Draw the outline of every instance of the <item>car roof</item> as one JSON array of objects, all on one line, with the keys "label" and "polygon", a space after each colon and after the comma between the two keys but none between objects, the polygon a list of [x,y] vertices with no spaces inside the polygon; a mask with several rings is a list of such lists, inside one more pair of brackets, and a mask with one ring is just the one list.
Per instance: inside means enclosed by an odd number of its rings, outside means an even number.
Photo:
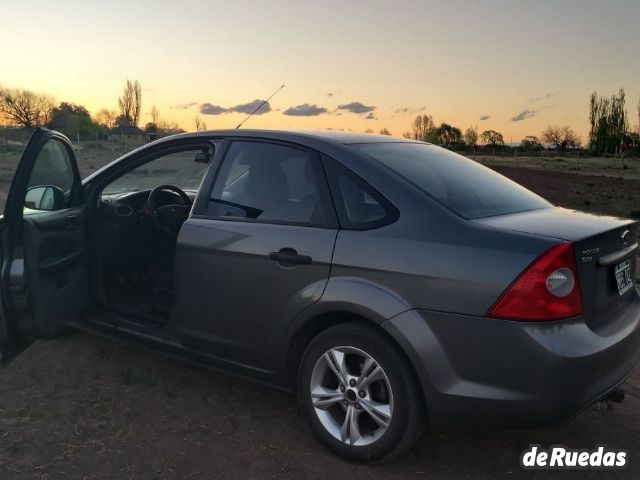
[{"label": "car roof", "polygon": [[369,133],[358,133],[345,131],[329,130],[282,130],[260,129],[230,129],[228,130],[212,130],[179,134],[164,138],[164,140],[189,137],[189,138],[201,136],[207,137],[214,136],[237,137],[250,137],[257,138],[276,139],[286,141],[302,141],[311,139],[323,141],[330,143],[344,145],[366,143],[394,143],[399,142],[416,143],[415,140],[384,135],[380,135]]}]

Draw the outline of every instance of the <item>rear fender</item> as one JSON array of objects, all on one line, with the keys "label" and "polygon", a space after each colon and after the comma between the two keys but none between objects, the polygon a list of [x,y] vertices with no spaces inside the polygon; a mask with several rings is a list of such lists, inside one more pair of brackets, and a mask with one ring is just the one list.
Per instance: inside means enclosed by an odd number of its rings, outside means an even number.
[{"label": "rear fender", "polygon": [[[291,382],[289,361],[292,348],[301,348],[300,354],[310,338],[305,337],[305,345],[296,345],[299,334],[310,328],[316,333],[349,317],[358,318],[380,325],[399,314],[412,308],[405,300],[395,292],[378,284],[361,278],[344,276],[346,277],[330,277],[321,299],[300,312],[292,319],[281,338],[279,350],[280,354],[279,363],[283,386]],[[318,320],[321,324],[317,325]]]}]

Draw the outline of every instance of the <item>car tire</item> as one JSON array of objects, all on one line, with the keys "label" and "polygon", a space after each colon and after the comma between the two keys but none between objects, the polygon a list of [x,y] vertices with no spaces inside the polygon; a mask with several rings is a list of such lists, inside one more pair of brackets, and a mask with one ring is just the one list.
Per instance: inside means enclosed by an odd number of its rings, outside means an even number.
[{"label": "car tire", "polygon": [[410,448],[423,431],[426,416],[423,396],[412,368],[405,355],[385,334],[366,324],[358,322],[350,322],[332,327],[322,332],[310,342],[302,357],[298,372],[297,385],[298,398],[301,410],[311,429],[329,449],[348,460],[367,463],[375,463],[396,457]]}]

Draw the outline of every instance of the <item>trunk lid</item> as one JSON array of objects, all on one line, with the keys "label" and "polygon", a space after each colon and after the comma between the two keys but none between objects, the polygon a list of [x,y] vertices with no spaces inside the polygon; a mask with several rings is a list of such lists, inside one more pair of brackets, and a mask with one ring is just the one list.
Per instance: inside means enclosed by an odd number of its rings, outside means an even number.
[{"label": "trunk lid", "polygon": [[490,227],[550,237],[573,242],[582,297],[585,322],[593,329],[600,327],[618,317],[623,309],[638,296],[635,286],[638,233],[638,223],[632,220],[574,211],[556,207],[532,211],[478,219],[472,221]]}]

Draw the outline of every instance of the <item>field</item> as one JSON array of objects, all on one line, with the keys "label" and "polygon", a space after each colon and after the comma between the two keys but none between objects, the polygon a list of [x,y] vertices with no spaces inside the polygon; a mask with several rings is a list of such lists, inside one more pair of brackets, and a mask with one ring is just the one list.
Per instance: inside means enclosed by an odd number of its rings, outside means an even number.
[{"label": "field", "polygon": [[[461,433],[428,432],[407,456],[388,465],[370,467],[346,463],[329,454],[311,436],[297,413],[294,397],[221,374],[200,370],[141,350],[77,332],[70,332],[57,340],[37,342],[12,363],[0,371],[0,479],[144,479],[289,478],[293,479],[412,478],[541,478],[540,472],[520,470],[519,455],[530,444],[563,445],[593,449],[598,443],[629,451],[630,463],[626,470],[614,472],[583,471],[554,473],[559,477],[604,478],[640,478],[640,371],[627,381],[627,401],[609,408],[600,403],[556,427],[538,430]],[[545,163],[544,167],[517,163],[530,160],[486,159],[480,160],[559,205],[596,212],[627,216],[640,212],[640,176],[621,179],[604,163],[583,159],[590,169],[570,170],[570,160]],[[78,153],[82,171],[88,173],[114,158],[111,152],[84,150]],[[0,193],[5,194],[19,151],[0,151]]]}]

